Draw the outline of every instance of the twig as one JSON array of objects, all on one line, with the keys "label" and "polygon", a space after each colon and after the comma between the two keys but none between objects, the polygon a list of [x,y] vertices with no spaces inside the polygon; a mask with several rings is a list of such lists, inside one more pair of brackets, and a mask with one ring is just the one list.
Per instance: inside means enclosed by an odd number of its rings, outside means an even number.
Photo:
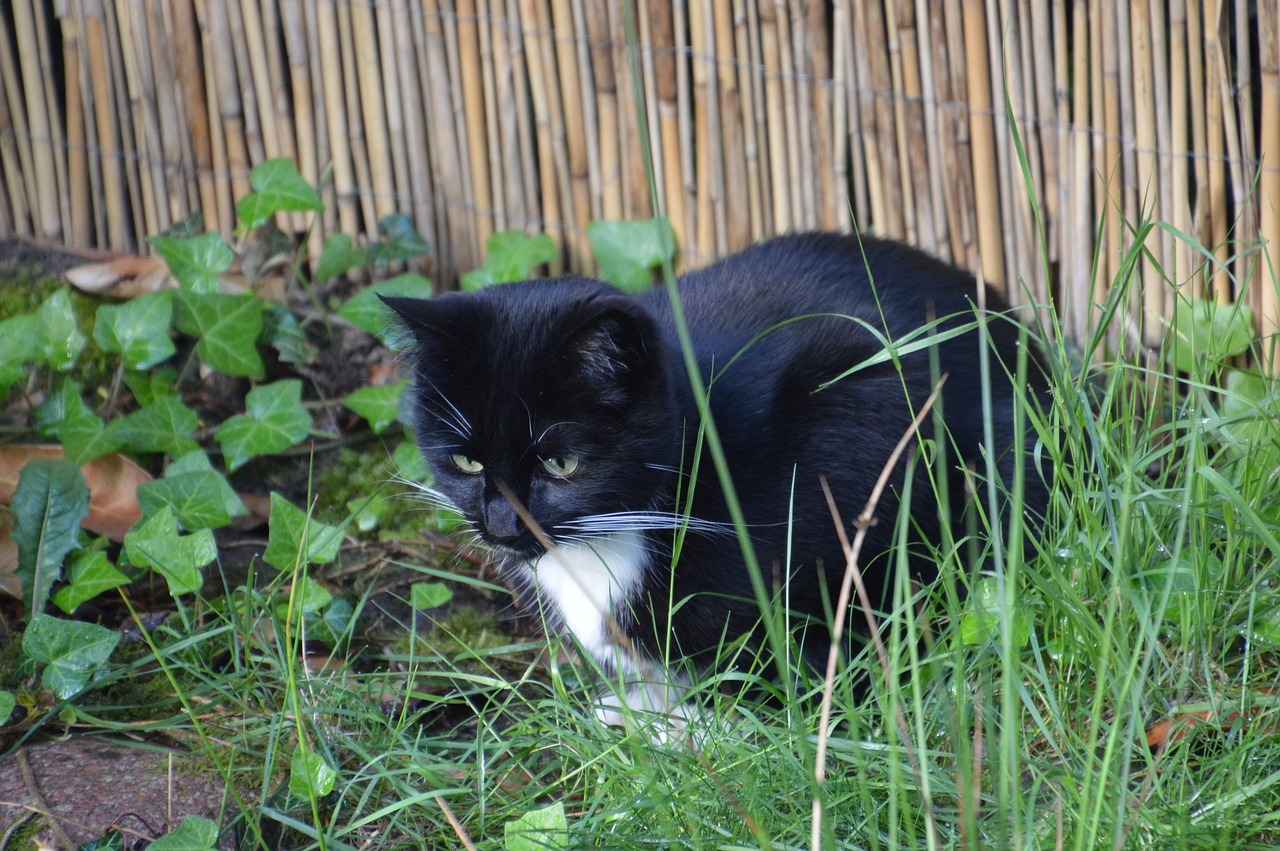
[{"label": "twig", "polygon": [[[836,615],[825,673],[815,760],[815,779],[819,786],[824,782],[826,754],[835,675],[844,629],[844,618],[839,615],[849,607],[852,587],[856,586],[857,593],[880,664],[886,678],[890,677],[887,653],[879,633],[869,597],[858,562],[865,537],[874,520],[874,514],[893,469],[935,402],[946,379],[945,373],[939,380],[907,430],[898,442],[882,470],[863,511],[856,520],[856,530],[852,545],[848,540],[841,517],[826,478],[822,477],[821,482],[847,561],[835,611]],[[910,732],[901,706],[895,705],[897,723],[901,732],[905,752],[915,776],[919,778],[919,764],[910,741]],[[821,804],[819,796],[814,795],[811,839],[815,849],[821,847]],[[937,833],[931,801],[925,790],[921,789],[926,818],[931,833]]]},{"label": "twig", "polygon": [[468,851],[477,851],[476,847],[463,826],[441,795],[435,795],[434,799],[440,808],[453,829],[459,840]]},{"label": "twig", "polygon": [[77,846],[64,831],[57,817],[43,795],[26,756],[25,750],[17,750],[16,759],[26,787],[36,805],[48,821],[50,829],[61,846],[68,851],[73,851]]}]

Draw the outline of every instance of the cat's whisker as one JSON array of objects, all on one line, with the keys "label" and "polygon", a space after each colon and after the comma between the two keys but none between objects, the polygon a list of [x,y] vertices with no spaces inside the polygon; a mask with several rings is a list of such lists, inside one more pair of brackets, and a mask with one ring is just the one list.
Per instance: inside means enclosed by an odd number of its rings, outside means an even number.
[{"label": "cat's whisker", "polygon": [[655,511],[638,511],[634,512],[619,512],[584,516],[558,524],[557,529],[592,536],[633,531],[656,531],[684,529],[696,533],[710,535],[734,535],[733,524],[707,520],[678,513]]}]

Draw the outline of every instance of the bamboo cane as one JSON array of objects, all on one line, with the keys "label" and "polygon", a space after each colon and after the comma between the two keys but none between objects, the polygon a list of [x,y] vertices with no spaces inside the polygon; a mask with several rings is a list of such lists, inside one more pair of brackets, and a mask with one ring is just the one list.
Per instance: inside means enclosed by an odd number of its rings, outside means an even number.
[{"label": "bamboo cane", "polygon": [[711,141],[719,139],[719,129],[712,117],[718,110],[718,93],[712,85],[714,58],[712,26],[707,20],[711,13],[710,4],[692,4],[689,10],[689,43],[692,55],[692,102],[695,139],[708,141],[696,145],[694,161],[694,187],[693,246],[697,256],[702,262],[717,255],[716,234],[724,231],[723,208],[720,199],[720,176],[713,152],[718,145]]},{"label": "bamboo cane", "polygon": [[1273,375],[1280,374],[1280,274],[1275,270],[1280,269],[1280,5],[1273,1],[1258,3],[1259,65],[1261,84],[1260,142],[1261,172],[1259,184],[1260,228],[1264,250],[1258,295],[1256,303],[1263,343],[1261,350],[1262,365]]},{"label": "bamboo cane", "polygon": [[1000,209],[991,95],[991,83],[987,62],[986,39],[986,11],[981,0],[964,0],[963,11],[967,84],[970,108],[970,129],[974,184],[978,223],[978,244],[984,278],[993,286],[1003,290],[1005,278],[1001,244]]},{"label": "bamboo cane", "polygon": [[[1195,231],[1188,191],[1190,178],[1188,139],[1188,109],[1187,10],[1186,0],[1172,0],[1169,10],[1170,20],[1170,36],[1169,51],[1171,175],[1171,224],[1186,234],[1194,235]],[[1175,283],[1191,281],[1193,295],[1198,293],[1192,273],[1191,248],[1185,240],[1174,240],[1173,251],[1173,273]]]},{"label": "bamboo cane", "polygon": [[397,112],[392,95],[394,84],[383,79],[381,58],[390,51],[378,41],[373,7],[364,3],[351,3],[350,8],[351,39],[354,56],[354,70],[365,141],[360,159],[368,163],[369,178],[363,195],[370,200],[365,208],[371,208],[376,222],[396,211],[394,165],[388,131],[388,123]]},{"label": "bamboo cane", "polygon": [[[1151,29],[1147,0],[1132,0],[1130,10],[1135,139],[1136,143],[1136,184],[1144,216],[1155,215],[1159,208],[1157,195],[1159,187],[1154,154],[1156,124],[1150,48]],[[1145,257],[1142,264],[1142,302],[1144,310],[1142,320],[1143,338],[1148,345],[1157,346],[1164,330],[1159,320],[1163,315],[1164,283],[1157,278],[1150,260]],[[1153,239],[1144,247],[1153,254],[1159,254],[1159,243]]]},{"label": "bamboo cane", "polygon": [[459,132],[465,132],[467,160],[471,177],[472,209],[476,238],[475,250],[477,259],[483,258],[484,247],[493,231],[492,211],[495,207],[493,196],[488,154],[489,145],[486,130],[483,84],[480,73],[479,39],[475,0],[457,0],[456,28],[458,47],[458,59],[463,125]]},{"label": "bamboo cane", "polygon": [[27,130],[19,92],[19,78],[10,50],[10,37],[7,19],[0,15],[0,161],[3,165],[7,192],[13,212],[13,226],[17,234],[27,235],[32,232],[33,219],[39,216],[39,210],[30,205],[37,202],[31,183],[35,178],[30,147],[30,136]]},{"label": "bamboo cane", "polygon": [[[3,66],[6,79],[22,85],[26,109],[25,121],[15,122],[19,134],[30,141],[26,145],[30,165],[24,165],[23,170],[27,178],[27,190],[37,234],[45,239],[56,240],[61,234],[55,159],[51,144],[54,137],[41,83],[45,75],[41,73],[21,73],[15,68],[11,57],[6,57]],[[14,5],[12,13],[20,67],[29,69],[42,68],[43,62],[36,40],[36,28],[33,5],[19,3]],[[11,104],[23,103],[11,90],[9,98]],[[14,116],[21,116],[21,110],[12,109]],[[8,33],[0,32],[0,37],[9,38]],[[7,43],[3,49],[8,52]]]},{"label": "bamboo cane", "polygon": [[551,0],[551,22],[554,44],[548,45],[544,68],[552,69],[560,84],[560,98],[554,97],[555,87],[549,86],[552,95],[551,104],[555,125],[565,144],[567,159],[561,172],[567,180],[566,200],[571,199],[569,221],[572,226],[568,236],[573,258],[585,269],[590,270],[592,259],[585,228],[591,219],[591,204],[585,116],[583,106],[583,93],[575,47],[575,40],[566,36],[574,31],[572,12],[568,0]]},{"label": "bamboo cane", "polygon": [[742,0],[731,0],[734,25],[734,53],[739,59],[737,70],[737,86],[741,105],[743,158],[746,172],[746,188],[751,238],[756,239],[765,235],[767,226],[769,203],[766,199],[769,189],[768,181],[763,176],[761,149],[764,138],[760,131],[763,125],[761,98],[762,81],[759,64],[752,55],[760,50],[759,40],[753,37],[758,28],[753,26],[755,5]]},{"label": "bamboo cane", "polygon": [[[360,90],[361,65],[357,59],[352,17],[353,10],[351,4],[336,4],[337,39],[340,52],[341,84],[339,96],[344,104],[345,127],[347,154],[353,174],[351,186],[352,201],[358,212],[366,233],[375,234],[378,215],[371,191],[372,175],[369,153],[369,145]],[[460,176],[465,180],[468,172],[464,171]]]},{"label": "bamboo cane", "polygon": [[390,211],[409,211],[416,184],[412,183],[409,173],[409,151],[406,142],[406,121],[398,64],[397,23],[407,23],[407,18],[394,3],[375,6],[375,21],[381,77],[384,90],[379,96],[385,105],[386,141],[389,150],[393,197],[389,201]]},{"label": "bamboo cane", "polygon": [[1224,303],[1231,300],[1233,293],[1226,263],[1228,254],[1227,237],[1229,219],[1225,157],[1223,92],[1227,85],[1222,72],[1222,55],[1218,32],[1221,0],[1207,0],[1204,6],[1205,118],[1207,137],[1208,181],[1208,205],[1204,212],[1209,229],[1208,242],[1216,261],[1211,273],[1211,291],[1217,300]]},{"label": "bamboo cane", "polygon": [[610,41],[608,8],[598,4],[587,4],[585,11],[585,27],[591,50],[592,78],[594,82],[597,125],[596,131],[599,154],[599,185],[597,195],[600,201],[601,215],[606,220],[620,220],[624,214],[623,200],[622,143],[619,132],[618,74],[614,66],[614,55]]}]

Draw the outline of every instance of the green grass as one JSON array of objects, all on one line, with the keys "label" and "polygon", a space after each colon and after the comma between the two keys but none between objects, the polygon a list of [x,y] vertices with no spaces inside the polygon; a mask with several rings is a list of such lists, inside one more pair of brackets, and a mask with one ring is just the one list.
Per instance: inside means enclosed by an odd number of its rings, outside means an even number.
[{"label": "green grass", "polygon": [[[941,550],[944,579],[922,590],[900,579],[888,611],[877,612],[888,668],[868,648],[842,665],[829,685],[803,670],[790,670],[796,701],[759,700],[773,685],[735,672],[697,676],[692,691],[705,709],[683,738],[651,718],[626,731],[601,725],[591,706],[609,684],[539,642],[511,643],[464,624],[388,648],[369,647],[349,664],[309,674],[300,666],[299,628],[282,614],[264,631],[258,603],[220,612],[201,604],[153,635],[156,651],[112,675],[123,681],[168,677],[177,696],[150,704],[148,728],[196,744],[199,763],[224,775],[241,847],[389,848],[460,847],[462,835],[480,847],[504,847],[515,819],[558,802],[565,808],[568,847],[812,848],[864,848],[1256,848],[1280,844],[1280,701],[1276,652],[1280,639],[1280,485],[1275,383],[1265,382],[1265,413],[1243,409],[1217,387],[1223,363],[1207,363],[1202,374],[1174,378],[1155,359],[1110,355],[1101,338],[1085,342],[1086,362],[1056,374],[1052,408],[1023,412],[1056,469],[1049,518],[1025,563],[1010,548],[981,593],[962,600],[968,543]],[[337,772],[330,792],[317,796],[290,791],[290,757],[301,740]],[[79,702],[78,718],[100,729],[135,728],[137,711],[88,704],[100,690]],[[824,689],[830,692],[831,721],[824,730],[817,722]],[[1167,720],[1175,731],[1149,747],[1146,735]],[[814,780],[820,738],[825,750],[823,783]],[[928,486],[927,465],[919,463],[912,486]]]}]

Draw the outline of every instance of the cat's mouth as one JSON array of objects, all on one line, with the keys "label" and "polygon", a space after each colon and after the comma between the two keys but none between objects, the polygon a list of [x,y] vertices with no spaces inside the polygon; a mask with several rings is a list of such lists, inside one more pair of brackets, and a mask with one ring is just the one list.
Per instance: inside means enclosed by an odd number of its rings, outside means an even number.
[{"label": "cat's mouth", "polygon": [[526,560],[532,560],[544,554],[547,550],[534,534],[528,530],[522,530],[518,534],[510,536],[500,536],[492,534],[476,523],[477,537],[485,549],[505,557],[513,557]]}]

